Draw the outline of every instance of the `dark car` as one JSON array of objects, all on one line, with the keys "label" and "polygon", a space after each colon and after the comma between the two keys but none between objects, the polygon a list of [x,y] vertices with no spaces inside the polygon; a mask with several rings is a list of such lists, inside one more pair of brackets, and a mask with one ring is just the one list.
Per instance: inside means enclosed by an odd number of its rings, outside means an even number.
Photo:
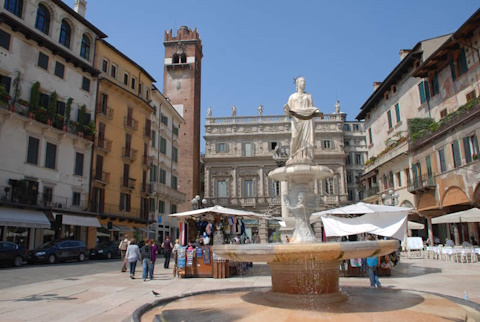
[{"label": "dark car", "polygon": [[89,258],[92,259],[104,258],[105,259],[119,258],[122,256],[118,247],[119,243],[118,241],[108,241],[106,242],[100,242],[95,248],[91,248],[89,251]]},{"label": "dark car", "polygon": [[0,263],[5,264],[13,265],[17,267],[21,266],[28,257],[28,250],[22,246],[16,244],[12,242],[4,241],[0,243]]},{"label": "dark car", "polygon": [[88,252],[87,248],[84,242],[79,240],[56,240],[45,243],[38,248],[30,252],[29,257],[29,263],[42,262],[47,262],[51,264],[62,261],[71,260],[77,259],[78,261],[83,262],[85,259]]}]

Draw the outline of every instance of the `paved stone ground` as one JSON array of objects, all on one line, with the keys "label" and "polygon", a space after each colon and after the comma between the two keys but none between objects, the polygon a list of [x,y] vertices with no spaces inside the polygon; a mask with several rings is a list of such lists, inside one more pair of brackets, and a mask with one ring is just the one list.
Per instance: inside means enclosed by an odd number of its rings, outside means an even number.
[{"label": "paved stone ground", "polygon": [[[233,288],[266,287],[271,286],[269,271],[267,264],[254,264],[254,268],[244,276],[238,276],[226,279],[198,278],[173,279],[172,270],[157,266],[154,280],[145,282],[139,278],[131,280],[128,274],[114,271],[72,278],[59,279],[37,283],[6,288],[0,291],[0,320],[5,322],[10,321],[130,321],[135,311],[146,304],[165,298],[198,292]],[[392,276],[380,278],[383,287],[436,293],[463,299],[466,290],[471,301],[480,305],[480,263],[456,263],[427,259],[409,259],[402,257],[400,262],[393,270]],[[342,277],[339,282],[343,286],[360,286],[369,287],[368,278]],[[153,295],[152,290],[159,292],[158,296]],[[137,269],[137,276],[141,276],[141,272]]]}]

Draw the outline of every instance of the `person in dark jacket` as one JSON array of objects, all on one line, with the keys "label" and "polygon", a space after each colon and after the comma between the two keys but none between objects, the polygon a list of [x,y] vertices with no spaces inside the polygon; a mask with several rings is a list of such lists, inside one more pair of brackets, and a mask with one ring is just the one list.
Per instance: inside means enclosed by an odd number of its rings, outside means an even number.
[{"label": "person in dark jacket", "polygon": [[161,246],[164,250],[165,259],[164,266],[165,269],[168,269],[169,267],[170,258],[173,246],[172,245],[169,234],[168,236],[167,234],[165,241],[164,241]]},{"label": "person in dark jacket", "polygon": [[[153,264],[152,255],[152,247],[150,241],[147,241],[143,247],[141,249],[141,254],[143,265],[143,270],[142,277],[145,282],[149,274],[148,273],[152,271]],[[154,277],[150,276],[150,280]]]}]

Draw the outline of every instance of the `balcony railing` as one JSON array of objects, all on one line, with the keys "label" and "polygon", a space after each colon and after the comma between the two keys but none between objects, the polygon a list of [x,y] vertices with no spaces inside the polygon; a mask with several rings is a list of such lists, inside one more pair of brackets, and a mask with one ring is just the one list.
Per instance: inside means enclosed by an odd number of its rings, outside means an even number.
[{"label": "balcony railing", "polygon": [[138,130],[138,121],[130,117],[125,117],[124,120],[124,124],[125,128],[130,129],[136,131]]},{"label": "balcony railing", "polygon": [[414,194],[420,191],[422,191],[432,189],[436,189],[436,181],[434,173],[430,174],[426,173],[428,174],[423,174],[407,181],[408,186],[407,187],[407,188],[409,192]]},{"label": "balcony railing", "polygon": [[48,208],[58,210],[66,210],[83,211],[87,205],[86,200],[69,198],[56,195],[44,195],[40,193],[29,192],[16,190],[11,186],[0,186],[0,204],[8,204],[18,206],[29,206],[43,208]]},{"label": "balcony railing", "polygon": [[379,193],[379,189],[378,185],[374,186],[373,186],[367,189],[366,189],[365,193],[365,197],[367,198],[378,194]]},{"label": "balcony railing", "polygon": [[98,104],[97,107],[96,111],[99,116],[102,116],[108,119],[113,119],[114,114],[114,110],[111,108],[102,104]]},{"label": "balcony railing", "polygon": [[152,193],[158,194],[159,196],[164,198],[168,198],[178,203],[185,202],[186,200],[186,196],[185,194],[171,188],[161,183],[153,183],[152,186]]},{"label": "balcony railing", "polygon": [[96,144],[97,148],[102,150],[106,152],[111,152],[112,148],[112,140],[107,139],[98,137]]},{"label": "balcony railing", "polygon": [[122,157],[131,161],[135,161],[137,157],[138,150],[124,147],[122,150]]},{"label": "balcony railing", "polygon": [[144,127],[144,137],[148,139],[150,139],[151,135],[151,127]]},{"label": "balcony railing", "polygon": [[154,158],[150,156],[144,156],[146,155],[142,156],[142,165],[146,166],[147,168],[151,168],[154,162]]},{"label": "balcony railing", "polygon": [[142,186],[141,192],[147,194],[152,194],[153,192],[153,185],[151,184],[143,183]]},{"label": "balcony railing", "polygon": [[136,179],[132,178],[121,177],[121,187],[124,188],[134,190],[135,188],[136,183]]},{"label": "balcony railing", "polygon": [[101,183],[106,184],[110,183],[110,174],[109,172],[101,171],[95,171],[94,180],[97,182]]}]

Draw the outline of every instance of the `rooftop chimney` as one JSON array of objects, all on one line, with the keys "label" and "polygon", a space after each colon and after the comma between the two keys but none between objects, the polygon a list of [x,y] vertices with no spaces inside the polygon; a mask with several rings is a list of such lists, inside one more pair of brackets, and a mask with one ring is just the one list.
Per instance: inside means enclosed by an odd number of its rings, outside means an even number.
[{"label": "rooftop chimney", "polygon": [[401,61],[412,51],[408,49],[401,49],[399,53],[400,55]]},{"label": "rooftop chimney", "polygon": [[86,8],[87,2],[84,0],[75,0],[74,11],[78,13],[80,15],[85,18]]},{"label": "rooftop chimney", "polygon": [[381,82],[373,82],[374,91],[378,89],[377,88],[383,83]]}]

